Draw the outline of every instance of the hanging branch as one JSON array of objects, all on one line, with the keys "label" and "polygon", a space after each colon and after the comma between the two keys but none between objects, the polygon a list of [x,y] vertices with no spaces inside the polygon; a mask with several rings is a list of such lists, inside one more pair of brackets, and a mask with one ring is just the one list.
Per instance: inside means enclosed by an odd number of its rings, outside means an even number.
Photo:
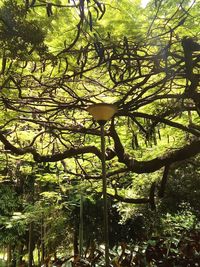
[{"label": "hanging branch", "polygon": [[[199,84],[199,80],[200,78],[199,74],[195,74],[193,68],[194,70],[193,52],[198,51],[200,51],[200,45],[191,38],[190,37],[186,37],[182,39],[182,44],[184,53],[185,63],[185,70],[186,74],[187,84],[185,91],[186,96],[187,96],[193,100],[196,106],[196,109],[200,117],[200,93],[198,93],[197,88]],[[190,85],[188,85],[188,80],[190,81]],[[197,64],[197,62],[194,63]]]},{"label": "hanging branch", "polygon": [[159,198],[163,198],[164,196],[164,194],[167,182],[169,172],[170,166],[171,165],[166,165],[164,169],[163,176],[161,180],[160,187],[159,186],[158,196]]},{"label": "hanging branch", "polygon": [[149,197],[149,202],[151,210],[156,210],[155,197],[156,183],[157,182],[153,182],[150,188]]},{"label": "hanging branch", "polygon": [[137,173],[150,173],[155,171],[158,170],[164,166],[171,164],[175,162],[184,160],[190,157],[192,157],[200,153],[200,140],[194,140],[189,144],[187,144],[179,149],[173,150],[167,154],[164,155],[153,159],[148,161],[138,161],[132,157],[132,156],[125,152],[124,148],[114,126],[114,123],[112,123],[110,129],[110,133],[113,139],[114,143],[115,151],[118,158],[119,162],[123,163],[127,166],[129,170],[134,172]]}]

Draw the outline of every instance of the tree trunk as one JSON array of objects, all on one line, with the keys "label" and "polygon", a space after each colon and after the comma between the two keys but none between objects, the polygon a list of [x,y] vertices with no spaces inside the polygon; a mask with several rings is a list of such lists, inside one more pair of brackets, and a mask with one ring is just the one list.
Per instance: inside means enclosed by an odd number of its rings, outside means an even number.
[{"label": "tree trunk", "polygon": [[84,201],[83,197],[83,193],[81,193],[80,202],[80,218],[79,233],[79,249],[80,257],[84,256],[83,255],[83,230],[84,232],[83,225],[84,221],[83,220],[83,201]]},{"label": "tree trunk", "polygon": [[37,249],[38,255],[37,254],[38,257],[38,266],[41,266],[41,244],[39,241],[37,245]]},{"label": "tree trunk", "polygon": [[[28,267],[32,267],[33,265],[33,259],[34,261],[33,255],[34,247],[35,247],[33,235],[34,223],[32,220],[29,225],[29,233],[28,250]],[[34,202],[35,186],[34,188],[35,177],[31,176],[30,175],[28,179],[29,187],[29,191],[30,189],[28,200],[33,206],[35,201]]]},{"label": "tree trunk", "polygon": [[34,248],[33,233],[33,222],[31,222],[29,226],[29,237],[28,252],[28,267],[32,267],[33,261],[33,252]]},{"label": "tree trunk", "polygon": [[11,245],[10,243],[7,247],[7,265],[8,267],[11,266],[11,262],[12,254]]},{"label": "tree trunk", "polygon": [[19,244],[18,249],[18,254],[19,256],[17,261],[17,265],[21,265],[22,264],[23,254],[23,244]]},{"label": "tree trunk", "polygon": [[75,263],[78,258],[79,256],[79,249],[78,247],[79,243],[78,245],[79,233],[78,234],[79,225],[78,227],[75,223],[74,236],[73,244],[74,250],[74,259]]},{"label": "tree trunk", "polygon": [[46,256],[45,245],[45,231],[44,218],[42,218],[41,227],[41,262],[44,263],[44,261],[47,255]]},{"label": "tree trunk", "polygon": [[4,245],[3,250],[3,259],[5,262],[7,255],[7,249]]}]

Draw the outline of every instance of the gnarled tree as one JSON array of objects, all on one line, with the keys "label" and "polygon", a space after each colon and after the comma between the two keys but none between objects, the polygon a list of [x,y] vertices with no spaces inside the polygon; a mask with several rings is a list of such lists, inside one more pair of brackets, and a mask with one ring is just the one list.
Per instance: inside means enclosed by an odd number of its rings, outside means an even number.
[{"label": "gnarled tree", "polygon": [[[200,151],[200,105],[199,76],[200,44],[197,38],[199,24],[197,14],[199,7],[199,1],[151,1],[144,10],[139,3],[129,5],[128,1],[122,1],[121,5],[114,1],[81,0],[77,1],[47,1],[40,0],[23,2],[7,0],[0,7],[1,65],[1,82],[0,101],[1,105],[0,130],[1,151],[6,155],[11,154],[37,162],[61,162],[60,169],[75,179],[97,180],[101,178],[99,137],[100,133],[99,126],[93,121],[87,111],[89,105],[102,102],[114,103],[119,108],[112,121],[106,125],[106,138],[109,142],[106,152],[106,159],[109,170],[107,174],[109,186],[113,189],[113,196],[120,200],[130,201],[121,197],[118,192],[125,180],[136,174],[152,173],[164,168],[164,172],[161,187],[163,192],[169,167],[174,163],[197,155]],[[156,184],[149,183],[150,195],[140,199],[130,199],[131,203],[152,203]]]}]

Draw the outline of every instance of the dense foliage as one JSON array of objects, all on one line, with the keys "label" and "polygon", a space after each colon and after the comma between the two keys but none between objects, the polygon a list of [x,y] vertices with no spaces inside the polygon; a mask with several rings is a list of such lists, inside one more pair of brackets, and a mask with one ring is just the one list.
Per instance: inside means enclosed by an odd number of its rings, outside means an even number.
[{"label": "dense foliage", "polygon": [[[92,249],[94,239],[98,245],[102,243],[102,215],[101,208],[102,186],[100,138],[99,125],[92,119],[87,110],[90,105],[103,102],[115,104],[117,108],[115,116],[105,125],[106,145],[106,157],[110,218],[110,246],[113,248],[123,242],[132,244],[143,242],[159,231],[160,235],[165,235],[168,213],[172,221],[187,214],[191,219],[185,227],[187,231],[197,225],[199,218],[199,211],[196,203],[199,196],[200,109],[199,72],[200,50],[199,37],[199,10],[200,2],[186,0],[178,1],[150,0],[145,8],[140,1],[56,0],[49,1],[37,0],[4,0],[0,5],[0,79],[1,83],[0,98],[0,142],[1,206],[0,233],[2,246],[9,245],[15,261],[22,262],[22,258],[29,250],[29,267],[33,261],[33,251],[37,248],[43,252],[38,257],[39,262],[57,250],[74,255],[78,254],[82,248],[78,247],[79,232],[83,230],[84,248]],[[84,229],[79,229],[81,220],[85,222]],[[83,205],[83,214],[80,215],[80,205]],[[102,256],[99,251],[97,260]]]}]

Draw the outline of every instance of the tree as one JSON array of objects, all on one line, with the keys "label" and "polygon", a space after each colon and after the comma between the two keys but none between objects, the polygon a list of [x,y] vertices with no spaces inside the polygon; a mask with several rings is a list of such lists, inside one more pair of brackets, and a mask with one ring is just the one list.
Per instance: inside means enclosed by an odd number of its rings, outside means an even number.
[{"label": "tree", "polygon": [[[1,9],[2,64],[1,77],[2,82],[1,99],[1,129],[0,138],[3,149],[12,154],[22,156],[29,155],[37,162],[50,162],[65,161],[69,158],[74,158],[79,170],[75,170],[65,164],[64,171],[70,174],[88,179],[100,179],[101,175],[95,170],[96,175],[92,175],[94,168],[100,170],[98,160],[101,156],[97,140],[100,133],[97,125],[93,123],[86,111],[88,106],[95,102],[111,102],[117,105],[118,111],[110,125],[108,124],[106,134],[110,141],[110,146],[107,150],[107,162],[114,167],[108,174],[109,180],[118,179],[128,173],[152,173],[175,162],[189,158],[199,153],[199,94],[198,90],[199,76],[198,70],[199,62],[199,45],[196,41],[196,27],[186,38],[187,28],[192,23],[197,23],[198,18],[195,17],[199,3],[186,1],[170,3],[170,10],[166,12],[169,3],[152,1],[145,10],[140,7],[139,3],[130,8],[144,12],[144,16],[152,20],[144,23],[140,30],[140,39],[130,27],[130,18],[127,19],[130,33],[125,36],[123,32],[119,32],[118,37],[111,33],[106,34],[103,27],[108,21],[104,18],[105,8],[111,14],[115,15],[122,24],[126,25],[124,18],[117,10],[118,6],[113,0],[111,9],[107,2],[89,1],[71,2],[65,7],[59,2],[46,5],[42,2],[26,2],[25,7],[21,2],[5,1]],[[71,13],[69,20],[72,28],[66,36],[54,40],[51,36],[57,36],[58,32],[63,33],[65,28],[60,26],[64,19],[65,13],[68,17]],[[44,18],[44,9],[46,9],[49,18]],[[142,16],[138,18],[139,23],[145,22]],[[128,7],[124,1],[126,13]],[[161,143],[160,138],[166,139]]]},{"label": "tree", "polygon": [[[58,174],[66,178],[65,182],[70,184],[74,181],[82,185],[82,181],[91,182],[91,191],[100,191],[101,169],[100,133],[99,126],[92,120],[87,111],[88,106],[94,103],[105,102],[114,103],[118,110],[111,122],[106,125],[106,137],[107,145],[106,156],[108,184],[110,196],[119,201],[138,204],[148,204],[155,210],[154,196],[162,197],[170,168],[174,163],[185,160],[199,154],[200,150],[200,128],[199,57],[200,45],[198,40],[199,22],[198,12],[200,3],[196,1],[150,1],[146,8],[142,8],[138,0],[133,5],[126,1],[102,1],[92,0],[68,1],[67,5],[64,0],[47,2],[40,0],[32,1],[8,0],[3,2],[0,8],[1,70],[1,96],[0,137],[2,155],[1,174],[7,176],[10,160],[14,155],[17,160],[28,161],[31,165],[35,162],[46,168],[55,168]],[[128,195],[128,189],[133,190],[133,188],[138,190]]]}]

